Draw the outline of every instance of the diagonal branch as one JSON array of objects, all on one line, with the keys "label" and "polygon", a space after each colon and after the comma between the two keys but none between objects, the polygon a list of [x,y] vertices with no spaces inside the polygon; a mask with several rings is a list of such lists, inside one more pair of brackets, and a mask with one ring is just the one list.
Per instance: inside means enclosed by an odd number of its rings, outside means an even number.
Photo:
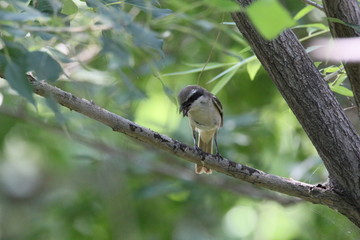
[{"label": "diagonal branch", "polygon": [[200,163],[204,161],[205,165],[219,172],[253,184],[262,187],[306,200],[314,203],[326,205],[335,209],[338,203],[342,198],[331,190],[319,185],[317,186],[270,174],[235,162],[228,159],[205,153],[200,153],[194,149],[178,141],[139,125],[100,107],[90,101],[77,97],[72,94],[50,85],[43,81],[39,82],[29,77],[34,88],[34,92],[39,95],[46,97],[50,97],[63,106],[87,116],[108,126],[115,131],[120,132],[138,140],[148,144],[155,148],[160,149],[187,160],[194,163]]},{"label": "diagonal branch", "polygon": [[[235,22],[238,28],[246,39],[281,93],[296,116],[305,131],[314,145],[323,161],[330,175],[331,184],[340,191],[347,191],[349,196],[354,195],[353,199],[360,197],[360,164],[360,138],[351,123],[347,118],[342,108],[315,66],[294,34],[291,30],[284,31],[278,38],[271,41],[266,41],[257,32],[249,21],[244,12],[239,12],[232,15]],[[246,0],[239,1],[249,3],[252,1]]]},{"label": "diagonal branch", "polygon": [[[270,41],[263,39],[261,35],[257,32],[244,12],[237,12],[232,14],[232,16],[239,30],[247,41],[291,109],[297,118],[318,152],[326,167],[329,173],[330,187],[343,196],[343,202],[349,204],[353,208],[338,210],[360,227],[360,205],[358,201],[360,194],[360,137],[357,133],[352,124],[346,116],[341,106],[327,84],[324,80],[301,44],[291,30],[286,30],[275,39]],[[237,0],[244,8],[253,2],[253,0]]]}]

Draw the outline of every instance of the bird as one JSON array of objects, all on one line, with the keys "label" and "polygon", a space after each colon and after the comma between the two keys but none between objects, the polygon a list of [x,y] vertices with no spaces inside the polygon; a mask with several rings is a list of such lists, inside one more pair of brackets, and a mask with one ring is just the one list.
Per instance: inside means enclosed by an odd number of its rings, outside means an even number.
[{"label": "bird", "polygon": [[[180,115],[182,112],[183,117],[187,116],[193,133],[194,146],[196,149],[200,149],[204,152],[213,154],[213,143],[215,144],[216,150],[216,155],[219,155],[217,140],[217,132],[219,128],[223,126],[223,108],[221,103],[216,96],[204,88],[197,85],[188,85],[181,90],[178,95],[179,111]],[[202,162],[202,165],[195,164],[195,173],[200,174],[204,173],[211,174],[212,170],[207,167],[206,168]]]}]

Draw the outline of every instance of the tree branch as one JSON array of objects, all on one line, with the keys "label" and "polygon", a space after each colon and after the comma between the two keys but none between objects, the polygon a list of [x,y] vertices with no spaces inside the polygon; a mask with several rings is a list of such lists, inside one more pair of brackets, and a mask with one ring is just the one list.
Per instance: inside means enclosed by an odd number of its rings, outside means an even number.
[{"label": "tree branch", "polygon": [[214,170],[255,185],[309,201],[313,203],[322,204],[337,209],[338,202],[341,201],[341,197],[330,189],[320,185],[313,185],[297,181],[292,179],[276,176],[232,161],[225,158],[201,152],[201,153],[194,149],[178,141],[139,125],[104,109],[98,106],[92,102],[75,96],[58,88],[52,86],[43,81],[37,81],[30,77],[31,82],[35,93],[42,96],[52,98],[60,104],[70,109],[80,113],[104,124],[116,131],[127,135],[140,141],[148,144],[157,149],[161,149],[191,162],[200,164],[202,160],[206,166]]},{"label": "tree branch", "polygon": [[324,11],[324,7],[319,4],[316,3],[316,2],[309,0],[300,0],[306,4],[313,6],[317,8],[322,11]]},{"label": "tree branch", "polygon": [[[323,0],[323,2],[325,13],[329,18],[336,18],[341,20],[346,23],[360,25],[360,9],[359,4],[357,0]],[[360,63],[350,63],[344,62],[344,67],[347,73],[348,78],[350,82],[354,96],[355,102],[359,110],[360,104]],[[336,38],[343,38],[360,37],[360,33],[351,27],[346,25],[330,21],[329,22],[330,30],[333,37]]]}]

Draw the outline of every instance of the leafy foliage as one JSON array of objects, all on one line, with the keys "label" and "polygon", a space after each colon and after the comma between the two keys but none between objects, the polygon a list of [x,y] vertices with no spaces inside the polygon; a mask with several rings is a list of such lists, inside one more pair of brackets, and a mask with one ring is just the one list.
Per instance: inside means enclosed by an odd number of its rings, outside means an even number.
[{"label": "leafy foliage", "polygon": [[284,30],[295,25],[295,21],[291,18],[290,14],[285,10],[277,0],[259,0],[250,5],[246,10],[246,12],[254,25],[263,36],[266,39],[270,40],[276,37]]},{"label": "leafy foliage", "polygon": [[[48,0],[26,1],[0,1],[0,75],[5,78],[0,80],[0,174],[2,214],[2,234],[3,238],[34,239],[303,239],[357,239],[360,234],[344,217],[323,207],[289,201],[287,198],[254,188],[216,173],[208,177],[194,177],[193,166],[112,131],[100,124],[58,106],[53,101],[34,96],[26,76],[29,72],[38,79],[47,81],[129,119],[187,143],[192,144],[190,129],[187,122],[178,115],[174,99],[179,89],[188,84],[200,84],[218,95],[225,109],[225,123],[219,134],[220,153],[228,158],[276,174],[312,183],[325,182],[326,172],[313,147],[246,42],[235,28],[227,12],[238,8],[232,1],[186,1],[106,0],[102,1]],[[281,5],[276,1],[259,1],[257,8],[269,14],[269,19],[283,16],[281,21],[268,20],[267,25],[262,25],[263,15],[255,14],[259,10],[242,9],[259,22],[258,31],[270,38],[276,37],[284,28],[294,25],[293,29],[306,46],[306,40],[328,32],[324,19],[315,21],[316,10],[297,1]],[[349,90],[346,77],[341,67],[318,62],[317,66],[345,107],[351,106]],[[271,2],[269,7],[262,4]]]}]

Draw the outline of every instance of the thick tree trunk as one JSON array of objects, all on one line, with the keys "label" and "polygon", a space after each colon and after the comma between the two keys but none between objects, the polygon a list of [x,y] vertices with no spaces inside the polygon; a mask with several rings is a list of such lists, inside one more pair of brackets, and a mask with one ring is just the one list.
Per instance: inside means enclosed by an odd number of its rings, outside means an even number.
[{"label": "thick tree trunk", "polygon": [[[250,23],[245,13],[240,12],[231,14],[238,28],[248,42],[286,101],[291,109],[294,113],[317,150],[325,165],[329,173],[329,188],[343,196],[343,200],[352,206],[352,209],[342,207],[340,202],[337,209],[360,227],[360,204],[358,200],[360,196],[360,138],[339,104],[335,97],[294,34],[291,30],[284,31],[277,39],[270,41],[264,40]],[[237,0],[243,6],[248,6],[252,1],[250,0]]]},{"label": "thick tree trunk", "polygon": [[[331,18],[336,18],[341,20],[347,23],[359,25],[360,23],[360,9],[359,4],[357,0],[323,0],[324,9],[327,16]],[[358,114],[360,107],[360,63],[348,63],[344,62],[344,67],[347,73],[348,78],[351,84],[352,90],[354,94],[355,102],[358,108]],[[331,33],[334,38],[343,38],[360,37],[360,33],[356,31],[352,28],[343,24],[333,22],[329,20],[329,25]]]}]

